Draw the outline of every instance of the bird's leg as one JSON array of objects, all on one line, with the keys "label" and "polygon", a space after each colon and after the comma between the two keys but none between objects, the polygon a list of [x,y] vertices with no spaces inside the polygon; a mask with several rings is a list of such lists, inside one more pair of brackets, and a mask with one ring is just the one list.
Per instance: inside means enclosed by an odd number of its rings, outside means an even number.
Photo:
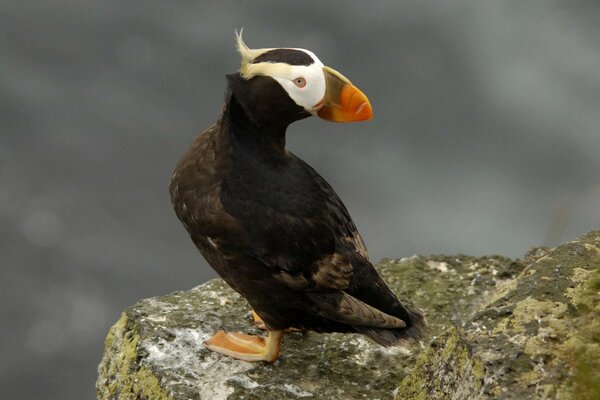
[{"label": "bird's leg", "polygon": [[254,325],[258,328],[262,330],[266,330],[267,328],[264,322],[260,316],[253,310],[251,311]]},{"label": "bird's leg", "polygon": [[[253,310],[252,309],[251,313],[253,320],[254,325],[259,329],[264,330],[268,330],[265,323],[264,322],[260,316]],[[294,332],[306,332],[306,330],[292,327],[288,327],[290,328],[286,328],[283,332],[287,333]]]},{"label": "bird's leg", "polygon": [[267,338],[234,332],[227,333],[222,330],[220,330],[203,344],[208,348],[208,349],[234,358],[246,361],[265,361],[271,363],[275,361],[278,357],[283,336],[283,331],[269,330]]}]

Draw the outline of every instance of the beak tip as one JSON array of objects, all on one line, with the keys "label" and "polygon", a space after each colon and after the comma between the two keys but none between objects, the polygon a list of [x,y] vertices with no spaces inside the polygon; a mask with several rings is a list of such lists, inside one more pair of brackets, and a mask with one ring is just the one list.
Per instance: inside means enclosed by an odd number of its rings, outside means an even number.
[{"label": "beak tip", "polygon": [[359,105],[359,106],[356,111],[356,113],[358,117],[357,121],[367,121],[372,119],[373,117],[372,107],[368,101],[366,101]]}]

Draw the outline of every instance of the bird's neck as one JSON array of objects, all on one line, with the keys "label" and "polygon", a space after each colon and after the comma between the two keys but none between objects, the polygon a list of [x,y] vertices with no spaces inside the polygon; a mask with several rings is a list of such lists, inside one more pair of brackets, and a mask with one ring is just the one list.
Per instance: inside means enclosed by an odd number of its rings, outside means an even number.
[{"label": "bird's neck", "polygon": [[246,150],[260,153],[269,156],[277,157],[285,155],[286,135],[286,129],[289,124],[276,121],[253,109],[252,102],[248,102],[240,101],[234,93],[228,95],[227,104],[223,116],[227,121],[229,127],[229,131],[234,144],[241,146]]}]

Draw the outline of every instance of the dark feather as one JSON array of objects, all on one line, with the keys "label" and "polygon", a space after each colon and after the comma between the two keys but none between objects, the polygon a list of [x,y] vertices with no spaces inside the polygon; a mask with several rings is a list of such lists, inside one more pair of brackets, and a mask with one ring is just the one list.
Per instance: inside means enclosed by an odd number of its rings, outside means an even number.
[{"label": "dark feather", "polygon": [[402,328],[406,327],[406,323],[400,319],[387,314],[365,303],[342,291],[336,291],[332,292],[307,292],[307,297],[317,304],[317,310],[318,314],[331,320],[354,326],[392,329]]}]

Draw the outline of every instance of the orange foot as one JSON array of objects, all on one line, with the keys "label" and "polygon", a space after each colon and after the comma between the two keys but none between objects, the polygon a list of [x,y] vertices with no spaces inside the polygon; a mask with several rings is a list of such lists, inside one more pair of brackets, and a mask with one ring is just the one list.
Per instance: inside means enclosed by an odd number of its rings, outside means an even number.
[{"label": "orange foot", "polygon": [[277,359],[279,354],[283,335],[283,331],[268,331],[268,335],[266,339],[262,337],[249,335],[241,333],[227,333],[222,330],[220,330],[203,344],[208,348],[208,349],[234,358],[246,361],[265,361],[271,363]]}]

